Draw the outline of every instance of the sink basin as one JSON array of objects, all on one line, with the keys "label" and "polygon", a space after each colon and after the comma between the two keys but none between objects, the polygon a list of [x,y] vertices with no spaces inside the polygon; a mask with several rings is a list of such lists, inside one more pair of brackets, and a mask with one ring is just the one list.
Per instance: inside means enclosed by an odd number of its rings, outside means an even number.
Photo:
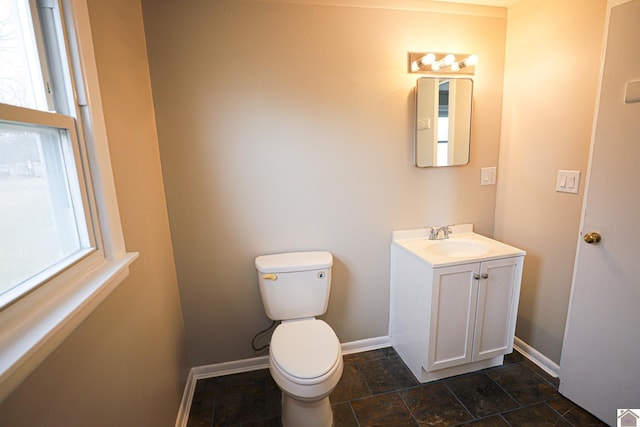
[{"label": "sink basin", "polygon": [[475,233],[470,225],[453,226],[453,230],[448,239],[436,240],[428,240],[429,228],[410,230],[403,230],[394,232],[393,244],[412,253],[434,267],[438,267],[478,261],[525,255],[525,251]]},{"label": "sink basin", "polygon": [[452,239],[448,240],[439,240],[430,245],[425,248],[425,252],[432,252],[434,255],[446,257],[463,258],[483,255],[489,252],[489,246],[483,242],[473,240]]}]

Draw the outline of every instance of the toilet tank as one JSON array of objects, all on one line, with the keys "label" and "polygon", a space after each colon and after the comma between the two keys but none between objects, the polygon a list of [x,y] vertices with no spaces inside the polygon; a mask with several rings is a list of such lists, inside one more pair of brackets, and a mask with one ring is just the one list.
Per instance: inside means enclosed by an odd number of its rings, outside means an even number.
[{"label": "toilet tank", "polygon": [[326,312],[329,298],[331,281],[331,269],[333,260],[332,253],[322,251],[300,252],[258,256],[255,260],[255,265],[258,271],[259,286],[264,308],[267,316],[273,320],[287,320],[318,316]]}]

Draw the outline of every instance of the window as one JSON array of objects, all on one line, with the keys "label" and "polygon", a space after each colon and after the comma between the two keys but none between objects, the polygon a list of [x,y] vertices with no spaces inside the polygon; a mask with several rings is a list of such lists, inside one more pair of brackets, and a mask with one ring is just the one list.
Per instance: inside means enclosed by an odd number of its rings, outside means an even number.
[{"label": "window", "polygon": [[128,267],[138,254],[125,252],[112,175],[89,24],[86,0],[0,0],[0,403],[128,275]]},{"label": "window", "polygon": [[0,179],[0,235],[4,236],[0,242],[0,292],[4,300],[8,302],[20,295],[96,248],[90,236],[74,162],[73,147],[75,142],[74,135],[69,129],[24,123],[0,122],[0,141],[3,175]]},{"label": "window", "polygon": [[0,111],[0,236],[0,306],[5,305],[65,269],[96,249],[94,229],[84,173],[87,163],[81,156],[82,141],[76,131],[77,119],[76,108],[68,101],[72,98],[70,73],[65,48],[59,43],[62,33],[61,15],[54,1],[41,1],[30,5],[28,0],[0,0],[0,101],[3,105]]}]

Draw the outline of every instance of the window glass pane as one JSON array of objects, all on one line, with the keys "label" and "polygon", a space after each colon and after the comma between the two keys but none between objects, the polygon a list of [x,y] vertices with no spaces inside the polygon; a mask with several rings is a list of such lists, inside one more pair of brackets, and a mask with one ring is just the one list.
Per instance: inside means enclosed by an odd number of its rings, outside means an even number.
[{"label": "window glass pane", "polygon": [[68,131],[63,129],[0,122],[0,237],[0,295],[55,264],[91,246],[88,235]]},{"label": "window glass pane", "polygon": [[29,5],[27,0],[0,0],[0,103],[46,111],[49,109],[45,90],[43,74]]}]

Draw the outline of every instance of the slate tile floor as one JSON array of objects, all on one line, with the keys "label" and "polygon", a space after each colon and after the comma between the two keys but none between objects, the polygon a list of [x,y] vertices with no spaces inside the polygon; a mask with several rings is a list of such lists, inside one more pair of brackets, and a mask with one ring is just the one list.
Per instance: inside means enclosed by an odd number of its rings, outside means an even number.
[{"label": "slate tile floor", "polygon": [[[429,426],[521,427],[566,426],[585,427],[606,425],[557,393],[557,380],[549,376],[517,352],[505,357],[505,365],[425,384],[418,383],[392,347],[344,355],[344,372],[340,382],[330,397],[333,406],[335,427],[385,426],[390,427]],[[267,369],[251,372],[198,380],[188,421],[188,426],[232,426],[255,427],[280,426],[280,392]]]}]

